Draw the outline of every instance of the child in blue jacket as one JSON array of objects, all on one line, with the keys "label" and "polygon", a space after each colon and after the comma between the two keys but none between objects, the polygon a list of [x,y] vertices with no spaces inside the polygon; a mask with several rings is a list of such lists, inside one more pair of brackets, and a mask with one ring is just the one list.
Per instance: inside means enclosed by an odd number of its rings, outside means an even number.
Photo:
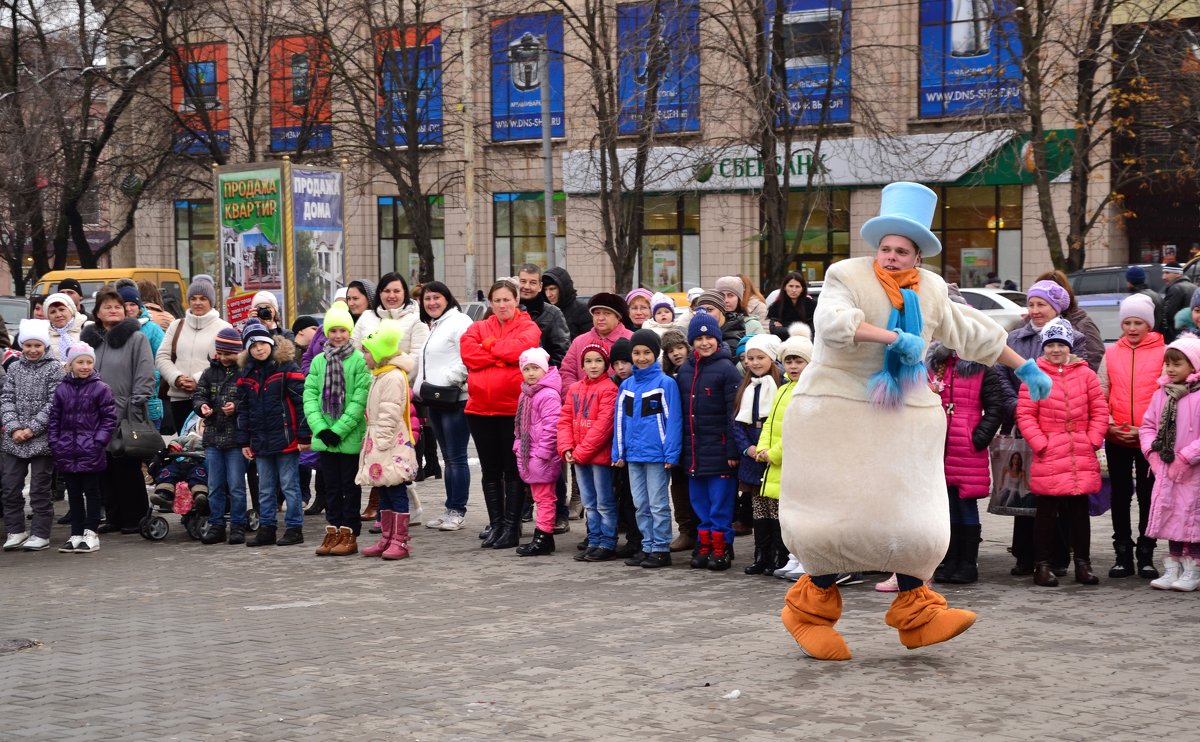
[{"label": "child in blue jacket", "polygon": [[684,410],[683,421],[683,460],[689,475],[689,492],[692,505],[699,520],[698,541],[690,566],[718,571],[728,570],[734,557],[732,547],[734,536],[732,525],[736,493],[736,470],[741,454],[731,430],[734,401],[742,381],[728,350],[722,343],[722,331],[715,318],[705,313],[697,313],[689,323],[688,338],[693,350],[676,377]]},{"label": "child in blue jacket", "polygon": [[669,486],[671,468],[678,463],[681,449],[680,402],[678,387],[662,370],[657,360],[660,352],[658,335],[652,330],[638,330],[631,339],[634,370],[632,376],[621,383],[616,401],[612,458],[616,467],[627,466],[638,525],[642,535],[642,550],[625,560],[626,565],[654,568],[670,566],[671,518]]}]

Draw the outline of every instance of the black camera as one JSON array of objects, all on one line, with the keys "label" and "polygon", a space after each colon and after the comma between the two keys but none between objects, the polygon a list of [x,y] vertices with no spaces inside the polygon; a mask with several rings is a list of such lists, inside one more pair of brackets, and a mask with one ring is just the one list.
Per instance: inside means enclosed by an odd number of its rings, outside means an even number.
[{"label": "black camera", "polygon": [[274,316],[273,311],[270,306],[262,306],[257,309],[255,313],[258,318],[265,321],[273,319]]}]

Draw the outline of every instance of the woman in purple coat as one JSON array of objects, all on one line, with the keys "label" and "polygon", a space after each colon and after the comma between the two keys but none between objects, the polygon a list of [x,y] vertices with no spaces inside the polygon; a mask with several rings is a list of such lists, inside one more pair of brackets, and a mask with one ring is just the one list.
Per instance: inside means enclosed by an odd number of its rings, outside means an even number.
[{"label": "woman in purple coat", "polygon": [[48,437],[57,470],[64,477],[68,493],[71,518],[71,537],[58,551],[66,553],[90,553],[99,549],[98,529],[101,509],[100,473],[106,469],[106,449],[117,425],[116,407],[112,391],[94,371],[95,357],[93,349],[85,343],[76,343],[69,348],[66,356],[68,371],[53,395],[48,426]]}]

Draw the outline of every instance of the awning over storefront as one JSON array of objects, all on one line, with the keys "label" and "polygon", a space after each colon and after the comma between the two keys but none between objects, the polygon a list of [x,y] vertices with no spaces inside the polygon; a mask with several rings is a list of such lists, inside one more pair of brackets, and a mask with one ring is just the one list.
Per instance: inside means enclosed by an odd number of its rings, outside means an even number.
[{"label": "awning over storefront", "polygon": [[[911,135],[894,137],[831,139],[822,142],[819,157],[814,157],[814,142],[796,142],[788,158],[782,148],[776,162],[789,167],[793,187],[803,185],[811,168],[815,183],[823,187],[884,185],[898,180],[911,180],[931,184],[956,182],[1017,134],[1016,130],[1004,130]],[[721,147],[656,147],[649,153],[645,191],[723,191],[756,190],[762,187],[763,163],[754,148],[743,144]],[[595,194],[601,189],[599,153],[590,149],[566,152],[563,165],[564,190],[569,194]],[[634,148],[617,150],[626,189],[633,188]]]},{"label": "awning over storefront", "polygon": [[[1013,138],[955,182],[955,185],[969,186],[992,185],[1029,185],[1035,182],[1034,156],[1032,150],[1031,133],[1026,132]],[[1051,182],[1066,182],[1069,178],[1076,131],[1072,129],[1046,130],[1044,137],[1046,144],[1046,168]]]}]

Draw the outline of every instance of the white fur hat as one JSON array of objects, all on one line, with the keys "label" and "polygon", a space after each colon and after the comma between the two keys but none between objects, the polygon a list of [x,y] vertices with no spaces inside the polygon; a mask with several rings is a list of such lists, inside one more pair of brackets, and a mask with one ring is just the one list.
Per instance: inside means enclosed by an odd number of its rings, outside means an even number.
[{"label": "white fur hat", "polygon": [[789,338],[781,344],[778,355],[780,359],[785,359],[791,356],[798,356],[811,363],[814,348],[811,339],[811,331],[807,325],[801,322],[795,322],[789,328]]},{"label": "white fur hat", "polygon": [[50,346],[50,324],[48,320],[40,319],[25,318],[20,321],[18,337],[19,337],[19,343],[35,340],[39,341],[45,346]]}]

